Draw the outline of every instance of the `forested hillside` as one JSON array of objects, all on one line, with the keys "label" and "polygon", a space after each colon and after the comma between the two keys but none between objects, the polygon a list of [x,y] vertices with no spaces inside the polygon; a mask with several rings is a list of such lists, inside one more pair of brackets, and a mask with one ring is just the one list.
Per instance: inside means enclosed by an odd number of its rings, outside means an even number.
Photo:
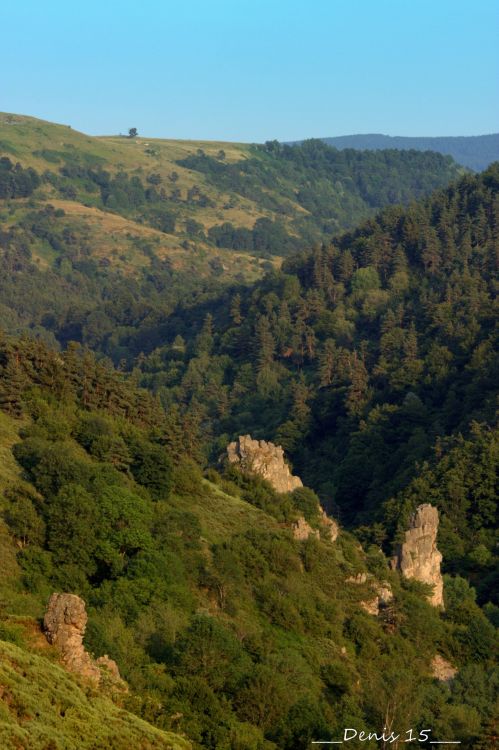
[{"label": "forested hillside", "polygon": [[456,162],[476,171],[485,170],[490,164],[499,159],[499,133],[494,133],[487,135],[475,136],[435,137],[414,137],[390,136],[379,134],[353,135],[321,138],[325,143],[334,148],[341,149],[373,150],[386,149],[414,149],[422,151],[432,151],[451,156]]},{"label": "forested hillside", "polygon": [[[62,356],[31,340],[3,339],[0,345],[2,395],[0,417],[3,463],[2,529],[1,636],[4,662],[3,683],[9,692],[8,724],[0,725],[0,737],[19,736],[19,747],[73,747],[76,711],[94,728],[95,741],[126,748],[126,736],[137,736],[137,747],[158,747],[238,748],[249,750],[306,748],[313,739],[341,736],[344,726],[360,726],[376,732],[384,723],[402,730],[432,728],[432,738],[461,741],[463,748],[487,748],[494,730],[492,722],[497,676],[493,671],[494,627],[475,601],[475,592],[464,577],[453,575],[446,579],[444,616],[425,600],[426,588],[391,571],[377,544],[361,547],[352,535],[343,530],[337,540],[292,538],[290,523],[302,513],[315,525],[316,497],[306,487],[278,496],[264,480],[246,478],[229,467],[222,474],[210,468],[205,476],[188,455],[191,435],[182,429],[173,410],[163,411],[148,393],[135,390],[123,376],[96,363],[92,356],[75,346]],[[116,660],[130,690],[118,703],[171,734],[160,734],[119,712],[121,722],[103,720],[104,696],[75,688],[51,666],[35,635],[48,598],[53,590],[67,590],[83,595],[91,610],[86,646],[97,656],[105,652]],[[435,679],[432,664],[437,652],[460,670],[451,685]],[[367,608],[380,584],[394,596],[376,615]],[[57,717],[45,691],[58,678]],[[485,611],[495,622],[498,610],[489,604]],[[23,665],[23,677],[15,676],[16,665]]]},{"label": "forested hillside", "polygon": [[[407,210],[392,208],[331,244],[288,260],[279,274],[271,275],[249,290],[239,289],[199,308],[178,308],[161,329],[166,342],[141,360],[142,383],[157,393],[167,407],[181,403],[192,424],[198,425],[198,446],[213,458],[230,436],[247,433],[277,441],[288,451],[299,474],[319,493],[328,508],[346,524],[362,528],[363,539],[383,542],[387,551],[409,503],[431,492],[449,516],[447,566],[463,565],[478,580],[485,599],[493,592],[494,517],[495,473],[488,474],[495,444],[494,431],[498,374],[495,297],[497,276],[498,222],[498,165],[478,177],[465,177],[455,186]],[[459,481],[455,503],[449,505],[443,483]],[[486,547],[482,564],[475,559],[475,545]]]},{"label": "forested hillside", "polygon": [[[320,241],[332,233],[350,227],[384,205],[407,202],[446,185],[463,170],[449,158],[433,153],[387,151],[377,153],[339,152],[316,140],[294,149],[274,142],[262,145],[158,140],[137,137],[90,137],[64,126],[15,115],[0,114],[0,200],[31,198],[28,208],[45,208],[48,202],[57,210],[66,211],[60,231],[79,234],[83,228],[91,260],[113,265],[128,274],[148,266],[151,254],[191,273],[231,280],[237,275],[253,281],[262,272],[262,259],[285,256],[311,242]],[[38,236],[34,254],[42,266],[60,260],[62,250],[47,236]],[[1,220],[8,225],[21,221],[26,207],[19,201],[4,207]]]},{"label": "forested hillside", "polygon": [[[61,750],[75,746],[75,714],[99,725],[106,710],[112,715],[117,749],[128,731],[139,731],[144,747],[183,746],[213,750],[303,750],[314,740],[338,738],[345,727],[432,730],[432,740],[460,742],[463,750],[492,748],[498,682],[496,653],[499,618],[497,548],[497,265],[499,245],[499,163],[480,175],[458,176],[454,163],[435,154],[338,152],[314,141],[295,149],[272,142],[260,147],[146,141],[135,138],[89,138],[61,126],[2,116],[0,175],[0,505],[0,638],[4,641],[0,735],[19,737],[19,747]],[[73,680],[65,681],[55,703],[47,687],[58,682],[55,654],[41,641],[40,622],[52,591],[78,593],[88,604],[87,649],[115,659],[130,691],[125,695],[72,691]],[[389,566],[416,507],[429,502],[439,512],[445,610],[428,604],[429,586],[401,575]],[[280,495],[269,483],[221,460],[229,442],[244,434],[281,444],[305,486]],[[321,533],[319,500],[341,527],[336,541]],[[436,679],[435,656],[444,659],[454,677]],[[218,222],[219,200],[237,201]],[[41,725],[63,732],[43,735]],[[195,223],[178,233],[187,216]]]}]

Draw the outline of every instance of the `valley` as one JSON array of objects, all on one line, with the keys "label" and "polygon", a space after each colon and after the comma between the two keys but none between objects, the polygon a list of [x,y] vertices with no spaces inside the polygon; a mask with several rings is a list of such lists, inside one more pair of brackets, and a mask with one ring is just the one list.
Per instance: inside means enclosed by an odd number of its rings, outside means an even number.
[{"label": "valley", "polygon": [[[496,651],[499,620],[497,536],[497,251],[499,247],[499,163],[475,175],[438,152],[334,150],[314,139],[297,146],[156,140],[135,136],[89,137],[69,127],[5,113],[0,116],[0,691],[0,743],[12,750],[67,750],[77,748],[228,750],[304,750],[314,741],[342,736],[346,726],[373,733],[431,729],[434,741],[459,743],[464,750],[492,749],[498,677]],[[53,593],[72,595],[89,616],[77,629],[95,675],[100,658],[115,661],[125,687],[102,678],[90,683],[53,640],[43,620]]]}]

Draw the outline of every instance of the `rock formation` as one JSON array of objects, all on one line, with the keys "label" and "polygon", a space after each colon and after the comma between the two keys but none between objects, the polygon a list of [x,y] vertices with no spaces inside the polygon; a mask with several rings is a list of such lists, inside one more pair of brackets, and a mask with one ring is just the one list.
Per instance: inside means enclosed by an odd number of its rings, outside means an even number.
[{"label": "rock formation", "polygon": [[242,471],[260,476],[269,482],[276,491],[280,493],[292,492],[296,488],[303,486],[300,478],[292,475],[290,470],[284,459],[284,452],[281,446],[277,446],[270,442],[254,440],[250,436],[246,435],[229,444],[227,448],[228,461],[233,464],[238,464]]},{"label": "rock formation", "polygon": [[292,523],[292,529],[293,537],[298,540],[301,541],[305,540],[312,536],[316,538],[320,538],[320,534],[319,530],[313,528],[306,520],[302,515],[297,520]]},{"label": "rock formation", "polygon": [[[284,452],[281,446],[277,446],[270,442],[253,440],[250,435],[245,435],[230,443],[227,447],[227,455],[229,463],[237,465],[243,473],[257,475],[268,481],[277,492],[282,493],[290,492],[303,486],[301,479],[297,476],[293,476],[284,458]],[[338,536],[339,530],[338,524],[332,519],[328,517],[324,509],[318,504],[317,511],[320,529],[314,529],[302,515],[291,526],[294,539],[305,540],[312,536],[334,542]]]},{"label": "rock formation", "polygon": [[442,682],[450,682],[456,675],[458,671],[452,664],[440,655],[436,654],[432,660],[431,664],[432,672],[432,676],[436,679]]},{"label": "rock formation", "polygon": [[440,569],[442,556],[436,545],[436,540],[439,522],[438,512],[436,508],[429,504],[421,504],[410,519],[409,529],[405,533],[405,539],[400,547],[396,556],[392,561],[392,567],[400,570],[403,576],[407,578],[412,578],[433,586],[433,593],[428,599],[433,606],[443,607],[443,581]]},{"label": "rock formation", "polygon": [[346,578],[344,582],[358,585],[362,585],[370,581],[371,587],[375,595],[369,599],[360,602],[360,606],[368,613],[374,615],[379,615],[380,609],[386,607],[394,598],[390,583],[386,581],[379,583],[372,581],[372,575],[363,572]]},{"label": "rock formation", "polygon": [[363,572],[359,573],[355,574],[357,575],[346,577],[345,582],[354,584],[359,585],[361,585],[367,582],[367,577],[368,579],[367,573]]},{"label": "rock formation", "polygon": [[328,517],[323,508],[319,505],[317,510],[320,528],[313,528],[302,515],[297,520],[292,523],[292,530],[294,538],[302,541],[307,539],[312,536],[318,539],[322,538],[333,543],[338,536],[339,530],[338,524],[332,519]]},{"label": "rock formation", "polygon": [[85,649],[83,639],[88,618],[84,601],[77,595],[53,593],[50,598],[44,618],[44,628],[46,637],[49,643],[55,645],[59,649],[63,663],[69,671],[76,673],[95,682],[100,682],[103,675],[102,667],[113,682],[124,685],[120,677],[118,668],[115,662],[106,655],[94,661]]}]

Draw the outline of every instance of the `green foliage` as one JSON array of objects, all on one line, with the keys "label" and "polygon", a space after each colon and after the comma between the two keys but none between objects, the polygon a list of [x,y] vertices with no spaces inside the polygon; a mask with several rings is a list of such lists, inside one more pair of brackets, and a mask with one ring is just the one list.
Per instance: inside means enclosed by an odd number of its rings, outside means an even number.
[{"label": "green foliage", "polygon": [[8,157],[0,157],[0,199],[21,198],[25,198],[31,195],[40,183],[39,175],[31,168],[25,169],[18,163],[14,165]]},{"label": "green foliage", "polygon": [[160,446],[149,443],[145,441],[135,441],[132,447],[132,457],[131,470],[136,481],[146,487],[154,499],[164,499],[168,497],[172,484],[172,479],[173,465],[165,449]]},{"label": "green foliage", "polygon": [[[211,469],[208,482],[192,459],[169,459],[170,423],[158,412],[152,424],[143,423],[144,411],[137,411],[136,421],[115,412],[114,380],[106,369],[96,371],[93,387],[101,395],[104,382],[111,390],[97,405],[69,367],[65,376],[47,367],[51,357],[38,347],[39,366],[34,374],[29,365],[32,349],[17,349],[24,385],[20,395],[28,411],[14,452],[32,483],[13,485],[5,495],[4,516],[19,546],[20,575],[15,584],[24,596],[33,597],[40,613],[52,590],[76,590],[88,600],[90,618],[86,644],[95,654],[110,653],[130,685],[129,706],[163,730],[184,732],[197,748],[239,747],[253,749],[304,748],[315,738],[353,719],[376,728],[389,709],[398,723],[414,722],[431,711],[424,701],[430,661],[437,647],[463,667],[475,663],[477,686],[492,663],[494,628],[474,599],[474,592],[464,578],[451,577],[446,583],[446,617],[429,606],[417,585],[397,587],[378,545],[383,534],[375,525],[370,532],[375,545],[366,556],[345,530],[334,545],[314,538],[297,543],[288,526],[299,513],[318,523],[318,495],[305,487],[280,496],[262,479],[246,477],[231,467],[223,476]],[[436,727],[444,728],[442,716],[460,717],[451,738],[486,732],[485,716],[491,705],[490,694],[481,690],[478,703],[459,687],[459,694],[440,696],[439,713],[431,718]],[[345,577],[367,569],[380,581],[392,576],[396,600],[376,619],[359,608],[368,593],[364,588],[345,584]],[[209,351],[215,344],[208,325],[195,345]],[[7,620],[0,633],[22,644],[21,636]],[[306,398],[296,398],[294,408],[303,416]],[[46,727],[58,726],[44,712]]]},{"label": "green foliage", "polygon": [[[30,329],[30,339],[0,338],[0,408],[12,427],[2,453],[10,485],[2,501],[1,550],[13,581],[0,582],[9,616],[28,606],[39,616],[51,590],[71,589],[85,596],[90,608],[89,648],[115,657],[130,685],[130,705],[161,728],[186,732],[197,748],[301,748],[347,721],[378,729],[386,723],[434,726],[437,734],[472,746],[490,736],[497,585],[496,497],[497,441],[494,419],[497,365],[493,310],[497,240],[497,170],[496,166],[406,209],[393,206],[351,232],[288,260],[256,285],[225,290],[177,276],[146,246],[148,269],[134,277],[122,277],[91,259],[86,238],[57,209],[24,210],[21,224],[0,232],[1,316],[11,330]],[[452,164],[435,155],[339,153],[312,142],[294,150],[271,142],[242,162],[198,152],[187,164],[217,186],[260,201],[275,215],[242,232],[230,225],[211,233],[212,242],[236,242],[261,255],[297,246],[296,236],[316,241],[381,203],[404,202],[454,174]],[[96,205],[169,229],[173,214],[160,182],[130,173],[105,171],[99,160],[64,155],[58,174],[44,176],[46,190],[90,196]],[[408,516],[420,502],[432,502],[441,512],[439,543],[447,572],[444,615],[429,607],[422,584],[398,581],[384,557],[406,526]],[[267,482],[231,469],[202,478],[199,464],[216,463],[231,437],[245,433],[282,442],[300,476],[314,488],[279,496]],[[318,498],[344,526],[337,542],[293,540],[289,525],[300,514],[318,527]],[[438,650],[463,673],[449,686],[438,685],[429,677],[431,659]],[[396,598],[376,618],[361,607],[383,580],[389,580]],[[192,184],[186,199],[190,207],[209,207],[210,198]],[[46,271],[31,260],[31,249],[42,246],[48,256]],[[356,586],[345,580],[368,570],[373,577]],[[315,219],[293,216],[295,198]],[[280,199],[268,188],[280,181]],[[4,633],[15,637],[7,616]],[[94,355],[71,340],[95,348]]]},{"label": "green foliage", "polygon": [[[333,232],[353,226],[376,208],[389,204],[405,203],[447,183],[457,172],[451,161],[439,154],[394,151],[372,152],[339,151],[330,148],[318,140],[310,140],[292,147],[274,142],[253,148],[251,157],[231,163],[200,153],[190,155],[177,161],[180,166],[201,173],[217,188],[256,202],[264,208],[292,218],[292,232],[281,222],[263,218],[258,219],[251,230],[245,227],[236,227],[230,221],[209,228],[208,236],[217,246],[249,251],[258,254],[288,255],[301,246],[294,235],[309,243],[322,240]],[[293,204],[296,200],[303,211],[296,211]]]},{"label": "green foliage", "polygon": [[4,642],[0,644],[1,656],[0,678],[3,686],[3,699],[1,703],[0,740],[2,747],[14,747],[24,750],[48,750],[104,748],[127,750],[132,746],[140,750],[189,750],[190,743],[178,735],[157,729],[88,688],[82,687],[60,667],[50,663],[47,659],[31,654],[12,644]]},{"label": "green foliage", "polygon": [[307,487],[299,487],[292,492],[292,498],[293,504],[301,513],[307,521],[312,522],[317,521],[318,510],[320,502],[318,497],[314,491]]}]

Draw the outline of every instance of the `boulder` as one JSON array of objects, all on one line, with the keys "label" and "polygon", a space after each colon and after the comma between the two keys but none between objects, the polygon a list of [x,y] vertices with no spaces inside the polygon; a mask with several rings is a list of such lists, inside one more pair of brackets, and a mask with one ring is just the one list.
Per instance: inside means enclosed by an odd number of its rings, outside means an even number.
[{"label": "boulder", "polygon": [[443,581],[440,569],[442,556],[436,545],[436,541],[439,523],[438,510],[430,504],[421,504],[410,519],[409,528],[405,533],[405,538],[392,561],[392,568],[400,570],[405,578],[417,580],[432,586],[434,590],[428,599],[433,606],[443,607]]}]

